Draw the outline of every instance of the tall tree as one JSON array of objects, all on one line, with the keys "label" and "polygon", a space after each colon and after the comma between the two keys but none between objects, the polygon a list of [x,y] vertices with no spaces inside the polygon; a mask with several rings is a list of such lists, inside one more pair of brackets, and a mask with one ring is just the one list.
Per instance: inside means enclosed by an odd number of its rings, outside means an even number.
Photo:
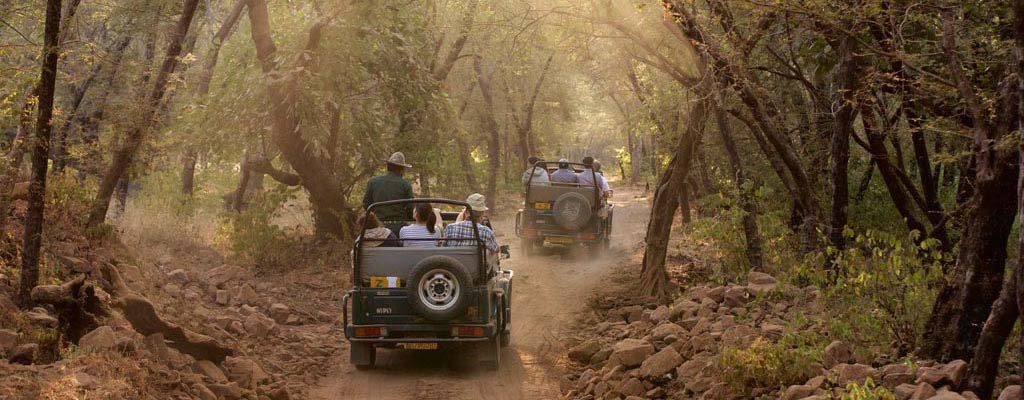
[{"label": "tall tree", "polygon": [[183,43],[187,35],[197,8],[198,0],[185,0],[182,12],[170,37],[165,57],[154,82],[154,86],[142,103],[141,117],[133,128],[127,132],[123,145],[116,149],[110,164],[100,183],[98,192],[91,207],[87,227],[94,228],[104,223],[111,199],[117,183],[126,173],[152,124],[166,91],[169,80],[179,62]]},{"label": "tall tree", "polygon": [[26,309],[32,305],[31,290],[38,284],[40,251],[44,224],[45,195],[52,123],[54,97],[58,58],[60,52],[59,39],[61,12],[61,0],[48,0],[46,7],[42,64],[39,82],[37,86],[38,104],[38,114],[35,139],[32,148],[32,175],[29,189],[28,204],[25,220],[19,299],[22,306]]},{"label": "tall tree", "polygon": [[476,74],[478,83],[484,103],[483,109],[481,112],[481,118],[483,129],[488,135],[488,148],[489,170],[485,195],[489,207],[493,207],[495,203],[497,190],[497,180],[501,170],[501,148],[500,133],[498,124],[494,114],[493,98],[489,79],[484,73],[482,69],[480,56],[474,59],[474,70]]}]

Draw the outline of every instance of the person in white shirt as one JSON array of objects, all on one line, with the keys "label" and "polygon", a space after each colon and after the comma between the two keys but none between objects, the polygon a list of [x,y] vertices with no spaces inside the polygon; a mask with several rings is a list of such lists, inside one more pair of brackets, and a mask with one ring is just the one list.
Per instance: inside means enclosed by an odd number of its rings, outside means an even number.
[{"label": "person in white shirt", "polygon": [[601,170],[601,163],[595,159],[593,162],[593,169],[596,174],[598,179],[601,183],[601,187],[605,198],[609,198],[613,196],[613,191],[608,183]]},{"label": "person in white shirt", "polygon": [[[581,186],[597,186],[601,188],[603,197],[609,197],[610,193],[610,189],[603,175],[598,172],[600,168],[600,163],[594,160],[593,157],[588,156],[583,158],[584,169],[578,175],[578,181]],[[597,181],[595,184],[595,178]]]},{"label": "person in white shirt", "polygon": [[[437,214],[429,203],[418,203],[415,207],[413,211],[414,224],[405,226],[401,228],[399,235],[404,247],[438,247],[438,241],[441,237],[441,232],[438,228]],[[423,239],[435,239],[433,240],[421,240]]]},{"label": "person in white shirt", "polygon": [[522,174],[522,184],[539,185],[549,185],[549,180],[548,171],[542,166],[536,166],[537,162],[544,161],[532,155],[528,160],[529,168]]}]

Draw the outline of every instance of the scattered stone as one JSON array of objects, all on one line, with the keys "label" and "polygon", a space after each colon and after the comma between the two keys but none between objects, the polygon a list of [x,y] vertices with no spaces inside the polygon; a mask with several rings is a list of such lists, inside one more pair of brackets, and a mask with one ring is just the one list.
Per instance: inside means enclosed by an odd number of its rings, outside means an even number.
[{"label": "scattered stone", "polygon": [[271,305],[269,310],[270,316],[273,320],[280,324],[284,324],[288,319],[291,313],[289,307],[280,303],[276,303]]},{"label": "scattered stone", "polygon": [[669,336],[676,336],[677,339],[687,334],[687,331],[679,325],[671,322],[666,322],[654,328],[651,332],[651,338],[656,341],[664,339]]},{"label": "scattered stone", "polygon": [[854,355],[852,346],[844,341],[832,341],[825,349],[822,358],[823,365],[826,369],[830,369],[839,364],[850,363],[854,362]]},{"label": "scattered stone", "polygon": [[258,305],[260,299],[254,288],[248,284],[243,284],[238,289],[234,295],[232,296],[233,304],[250,305]]},{"label": "scattered stone", "polygon": [[789,387],[780,399],[785,400],[797,400],[804,399],[813,395],[817,389],[813,387],[805,385],[795,385]]},{"label": "scattered stone", "polygon": [[97,380],[92,376],[84,372],[77,372],[72,375],[72,384],[78,387],[89,390],[96,388],[97,384]]},{"label": "scattered stone", "polygon": [[723,303],[726,290],[725,286],[720,286],[715,288],[711,289],[706,293],[705,297],[710,299],[716,303]]},{"label": "scattered stone", "polygon": [[968,372],[968,364],[962,360],[954,360],[940,368],[940,370],[946,377],[953,387],[960,387],[962,383],[967,376]]},{"label": "scattered stone", "polygon": [[772,339],[778,339],[782,337],[784,333],[784,326],[769,323],[761,324],[761,329],[765,336]]},{"label": "scattered stone", "polygon": [[933,396],[928,399],[931,400],[966,400],[965,397],[957,393],[949,391],[942,391]]},{"label": "scattered stone", "polygon": [[608,360],[613,351],[612,347],[609,346],[601,349],[592,356],[590,360],[590,365],[595,365],[604,362]]},{"label": "scattered stone", "polygon": [[926,383],[932,386],[939,386],[948,379],[946,374],[937,367],[923,367],[918,370],[917,377],[917,383]]},{"label": "scattered stone", "polygon": [[225,264],[207,271],[202,274],[202,280],[212,287],[223,288],[225,284],[242,276],[245,270],[237,266],[229,265]]},{"label": "scattered stone", "polygon": [[200,360],[195,363],[194,368],[195,371],[209,378],[216,383],[225,383],[229,381],[223,371],[213,363],[207,360]]},{"label": "scattered stone", "polygon": [[60,322],[56,318],[48,314],[48,313],[44,308],[37,307],[30,311],[25,313],[25,316],[31,323],[48,328],[56,328]]},{"label": "scattered stone", "polygon": [[892,373],[883,376],[882,381],[882,386],[891,390],[901,385],[906,384],[911,384],[915,382],[915,375],[911,373]]},{"label": "scattered stone", "polygon": [[184,269],[175,269],[167,274],[167,279],[171,282],[176,283],[183,286],[189,282],[188,275]]},{"label": "scattered stone", "polygon": [[276,323],[271,319],[256,311],[247,316],[243,323],[246,333],[254,337],[262,338],[266,336],[276,327]]},{"label": "scattered stone", "polygon": [[18,338],[18,334],[10,330],[0,329],[0,354],[5,354],[9,352],[14,346]]},{"label": "scattered stone", "polygon": [[743,307],[750,299],[749,294],[745,288],[739,287],[729,287],[724,294],[724,304],[730,307]]},{"label": "scattered stone", "polygon": [[209,388],[201,383],[198,383],[193,386],[193,390],[199,398],[201,400],[217,400],[218,396],[212,392]]},{"label": "scattered stone", "polygon": [[754,293],[761,292],[766,293],[775,289],[779,282],[773,277],[767,274],[755,271],[751,271],[748,275],[748,286]]},{"label": "scattered stone", "polygon": [[917,389],[916,385],[910,384],[902,384],[897,386],[893,389],[893,393],[895,394],[898,399],[903,400],[909,399],[913,395]]},{"label": "scattered stone", "polygon": [[227,290],[217,289],[215,295],[215,300],[217,304],[222,305],[227,305],[229,302],[229,293]]},{"label": "scattered stone", "polygon": [[163,290],[170,296],[174,298],[179,298],[182,294],[182,289],[180,285],[172,282],[164,285]]},{"label": "scattered stone", "polygon": [[78,344],[79,348],[97,351],[109,351],[117,348],[117,337],[111,327],[105,325],[99,327],[88,333],[78,340]]},{"label": "scattered stone", "polygon": [[651,323],[657,324],[661,322],[669,319],[670,313],[670,309],[666,306],[662,305],[653,310],[650,316]]},{"label": "scattered stone", "polygon": [[597,352],[601,350],[601,344],[595,339],[590,339],[592,340],[585,341],[571,348],[568,353],[568,357],[572,360],[582,363],[588,363]]},{"label": "scattered stone", "polygon": [[673,347],[669,346],[643,361],[639,371],[640,376],[650,380],[658,378],[673,370],[683,362],[683,359]]},{"label": "scattered stone", "polygon": [[628,396],[638,396],[645,393],[646,390],[644,384],[637,378],[633,377],[625,380],[616,388],[616,391],[623,395]]},{"label": "scattered stone", "polygon": [[228,356],[225,361],[224,365],[227,371],[227,378],[232,382],[236,383],[240,386],[254,391],[258,384],[270,381],[270,377],[258,364],[251,360],[246,358]]},{"label": "scattered stone", "polygon": [[1012,385],[1003,389],[998,398],[998,400],[1018,400],[1022,398],[1022,389],[1020,385]]},{"label": "scattered stone", "polygon": [[27,365],[31,365],[35,362],[39,347],[37,343],[28,343],[15,347],[11,353],[9,360],[11,363]]},{"label": "scattered stone", "polygon": [[929,399],[936,395],[936,391],[934,387],[926,383],[921,383],[917,385],[914,391],[909,398],[911,400],[924,400]]},{"label": "scattered stone", "polygon": [[213,392],[215,396],[219,399],[221,398],[229,400],[242,399],[242,390],[236,382],[232,382],[227,384],[214,384],[208,385],[209,390]]},{"label": "scattered stone", "polygon": [[691,378],[697,375],[707,366],[707,362],[703,360],[699,359],[690,359],[679,366],[676,370],[677,377],[682,378]]},{"label": "scattered stone", "polygon": [[653,346],[649,343],[645,341],[637,339],[627,338],[615,344],[612,348],[612,352],[608,360],[613,365],[622,365],[628,368],[634,367],[642,364],[645,359],[654,352]]},{"label": "scattered stone", "polygon": [[831,370],[834,375],[836,384],[841,387],[844,387],[851,383],[863,384],[866,379],[873,377],[875,370],[870,366],[862,364],[838,364]]}]

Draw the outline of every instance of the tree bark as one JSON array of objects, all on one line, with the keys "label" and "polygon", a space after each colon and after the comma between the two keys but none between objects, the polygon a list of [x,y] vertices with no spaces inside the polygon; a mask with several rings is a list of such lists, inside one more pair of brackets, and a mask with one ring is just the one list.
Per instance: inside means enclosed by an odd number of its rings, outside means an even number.
[{"label": "tree bark", "polygon": [[717,104],[714,112],[719,131],[728,160],[731,172],[739,197],[741,207],[743,212],[742,219],[743,230],[746,243],[746,255],[752,269],[759,270],[763,267],[762,243],[757,224],[757,210],[753,195],[753,188],[748,188],[748,181],[745,170],[736,145],[726,112],[722,109],[721,104]]},{"label": "tree bark", "polygon": [[485,195],[488,207],[494,207],[497,188],[497,179],[500,172],[501,161],[500,134],[498,125],[494,115],[493,100],[490,84],[482,70],[480,57],[474,58],[474,69],[476,73],[478,83],[484,102],[484,108],[481,114],[483,129],[488,135],[488,147],[489,169],[486,192]]},{"label": "tree bark", "polygon": [[[213,38],[200,74],[197,89],[199,99],[205,99],[209,92],[209,86],[212,79],[213,71],[219,59],[219,52],[225,41],[231,36],[244,8],[246,0],[237,0]],[[182,182],[182,193],[188,197],[192,197],[194,190],[194,176],[197,159],[197,151],[194,145],[188,145],[184,156],[181,176]]]},{"label": "tree bark", "polygon": [[1010,279],[1005,282],[999,297],[992,306],[992,310],[982,329],[977,346],[974,351],[974,357],[971,362],[966,386],[980,398],[987,399],[991,398],[998,372],[999,363],[1003,348],[1019,316],[1018,299],[1018,282],[1021,271],[1019,266],[1014,271]]},{"label": "tree bark", "polygon": [[116,150],[110,165],[100,183],[97,195],[93,202],[87,223],[87,227],[94,228],[104,223],[109,206],[116,184],[129,167],[149,128],[163,98],[171,75],[179,62],[183,42],[187,34],[197,7],[198,0],[185,0],[183,11],[171,36],[162,66],[157,76],[152,90],[144,101],[143,106],[142,117],[135,126],[127,133],[124,144]]},{"label": "tree bark", "polygon": [[695,102],[688,115],[690,123],[685,131],[678,139],[668,167],[662,176],[656,189],[645,238],[645,248],[641,273],[641,294],[658,298],[662,300],[668,299],[671,291],[665,266],[666,255],[676,209],[678,208],[678,192],[685,181],[693,163],[694,153],[700,144],[708,101],[705,94]]},{"label": "tree bark", "polygon": [[856,49],[856,39],[844,34],[838,41],[838,50],[839,64],[836,77],[839,94],[839,108],[835,113],[835,123],[831,140],[831,204],[830,221],[828,233],[831,246],[838,250],[846,249],[844,230],[848,222],[849,192],[849,171],[850,139],[854,132],[854,123],[857,98],[858,76],[860,68],[859,61],[855,55]]},{"label": "tree bark", "polygon": [[528,168],[527,162],[527,158],[532,155],[536,155],[536,143],[532,133],[535,105],[547,74],[550,68],[554,56],[553,52],[547,59],[535,84],[528,100],[524,106],[523,113],[524,113],[523,120],[517,124],[517,143],[523,165]]},{"label": "tree bark", "polygon": [[38,284],[40,251],[44,224],[45,197],[50,139],[56,76],[57,63],[60,52],[59,43],[61,0],[47,0],[44,34],[43,60],[37,92],[38,98],[38,116],[36,124],[36,137],[33,144],[32,161],[32,175],[29,191],[27,212],[25,217],[19,299],[22,307],[28,309],[32,304],[31,291]]}]

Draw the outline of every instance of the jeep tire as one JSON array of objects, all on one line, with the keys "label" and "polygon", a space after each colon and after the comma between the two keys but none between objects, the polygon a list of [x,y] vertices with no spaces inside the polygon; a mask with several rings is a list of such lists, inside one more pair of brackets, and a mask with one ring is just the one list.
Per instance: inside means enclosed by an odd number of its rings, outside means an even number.
[{"label": "jeep tire", "polygon": [[462,315],[468,305],[467,296],[472,287],[472,283],[469,273],[463,264],[451,257],[438,255],[425,258],[418,263],[410,272],[406,286],[408,300],[412,309],[426,319],[437,322],[444,322]]},{"label": "jeep tire", "polygon": [[555,201],[552,209],[555,221],[560,227],[570,231],[575,231],[587,224],[590,220],[593,213],[591,201],[587,197],[580,193],[574,192],[567,192],[559,196]]}]

